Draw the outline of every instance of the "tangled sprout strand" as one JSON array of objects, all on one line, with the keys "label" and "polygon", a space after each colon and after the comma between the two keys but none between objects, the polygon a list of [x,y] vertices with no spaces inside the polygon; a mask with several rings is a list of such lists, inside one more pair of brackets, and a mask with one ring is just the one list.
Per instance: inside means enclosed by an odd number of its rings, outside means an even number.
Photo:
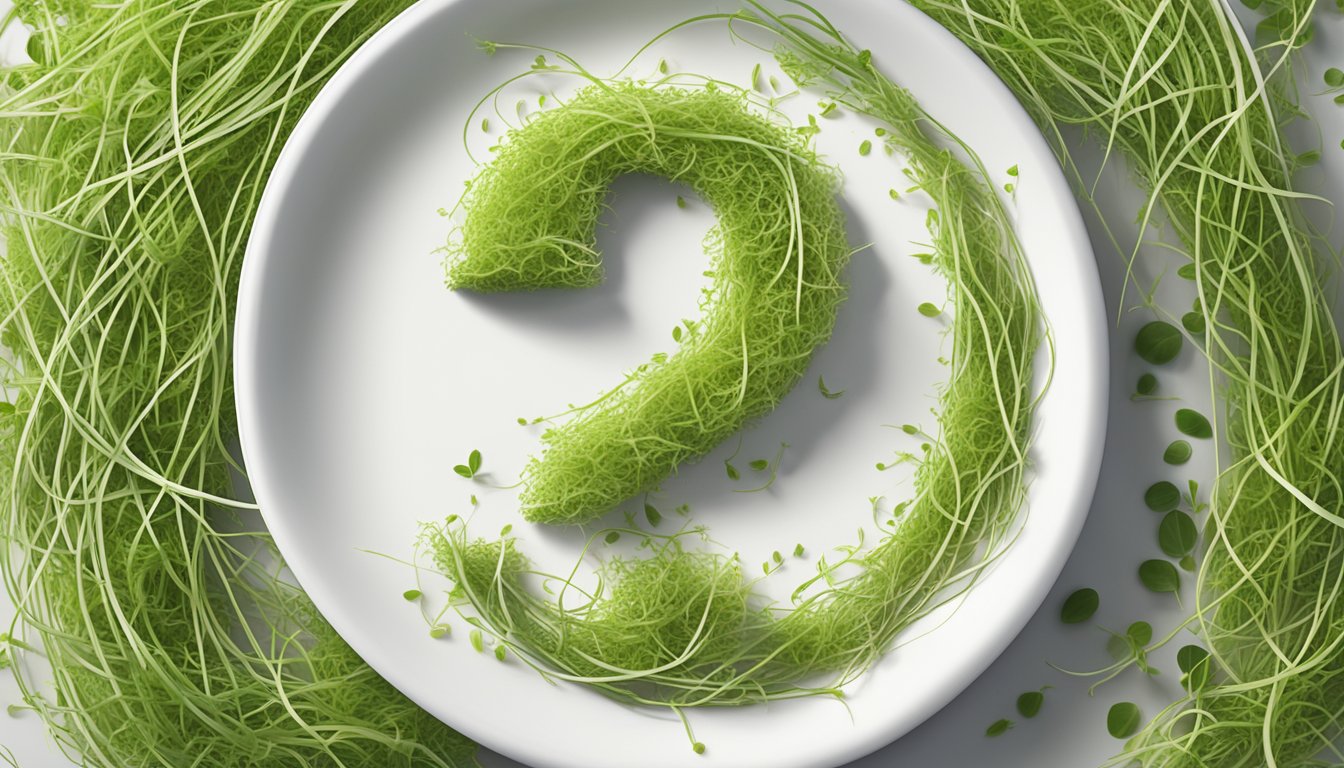
[{"label": "tangled sprout strand", "polygon": [[[0,335],[13,360],[3,380],[15,407],[0,420],[0,572],[20,614],[14,634],[41,648],[51,666],[32,677],[14,665],[27,704],[48,724],[61,747],[86,766],[266,766],[452,766],[470,762],[472,745],[400,696],[345,645],[298,589],[278,580],[270,540],[241,526],[231,493],[229,445],[235,436],[229,341],[238,270],[259,196],[280,146],[318,89],[362,42],[409,3],[398,0],[134,0],[100,3],[19,1],[17,16],[33,29],[30,63],[0,71],[0,190],[6,251],[0,275]],[[39,690],[50,679],[54,696]]]},{"label": "tangled sprout strand", "polygon": [[941,211],[930,215],[935,267],[948,278],[953,306],[951,378],[941,399],[940,435],[916,471],[916,495],[895,531],[869,551],[854,548],[796,591],[792,607],[763,607],[743,578],[737,558],[682,549],[683,536],[649,537],[652,555],[635,561],[615,560],[605,566],[599,588],[587,594],[563,577],[556,601],[540,598],[527,578],[534,573],[512,537],[495,541],[473,540],[458,521],[426,529],[439,568],[455,581],[471,618],[548,677],[587,683],[620,700],[670,707],[731,706],[824,693],[836,694],[875,661],[905,627],[969,585],[982,567],[1000,551],[1021,506],[1031,417],[1036,400],[1032,363],[1044,334],[1034,286],[1002,205],[981,169],[973,171],[930,137],[943,135],[909,95],[874,68],[869,52],[855,50],[838,34],[763,12],[734,18],[774,31],[780,39],[779,59],[795,79],[824,87],[833,99],[887,123],[890,144],[909,158],[912,174]]},{"label": "tangled sprout strand", "polygon": [[688,324],[678,354],[640,366],[621,386],[544,434],[545,453],[529,462],[523,474],[522,512],[529,521],[581,524],[669,477],[682,462],[705,454],[752,419],[772,411],[805,372],[814,349],[829,339],[844,292],[840,274],[849,257],[835,175],[820,164],[800,134],[747,110],[744,96],[712,88],[645,88],[627,82],[587,87],[561,108],[548,111],[510,135],[473,182],[465,199],[466,221],[450,250],[449,285],[456,289],[503,291],[549,287],[583,288],[600,282],[602,274],[594,237],[611,181],[624,173],[651,173],[686,183],[712,206],[719,220],[708,239],[712,279],[701,300],[702,324]]},{"label": "tangled sprout strand", "polygon": [[1323,286],[1330,252],[1305,223],[1291,179],[1295,158],[1281,138],[1279,106],[1297,107],[1277,82],[1288,76],[1287,57],[1309,38],[1315,1],[1297,0],[1269,4],[1272,14],[1259,27],[1272,41],[1260,49],[1261,63],[1247,57],[1234,17],[1216,0],[970,0],[913,2],[961,37],[995,68],[1057,141],[1061,125],[1093,128],[1129,158],[1150,194],[1145,216],[1164,208],[1191,264],[1206,329],[1201,340],[1220,381],[1226,411],[1218,429],[1230,447],[1213,498],[1204,560],[1198,581],[1195,626],[1213,654],[1214,679],[1162,713],[1130,743],[1122,760],[1163,768],[1315,765],[1322,752],[1344,761],[1335,744],[1344,726],[1344,478],[1343,390],[1344,356]]}]

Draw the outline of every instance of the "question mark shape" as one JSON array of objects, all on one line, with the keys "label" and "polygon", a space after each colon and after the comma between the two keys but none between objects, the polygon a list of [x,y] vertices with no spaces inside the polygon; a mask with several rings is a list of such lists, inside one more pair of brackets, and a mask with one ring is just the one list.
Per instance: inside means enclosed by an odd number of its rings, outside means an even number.
[{"label": "question mark shape", "polygon": [[701,299],[702,321],[678,330],[681,350],[638,367],[621,385],[542,435],[544,451],[531,459],[522,474],[521,512],[531,522],[574,524],[585,522],[670,477],[682,462],[702,456],[749,421],[771,411],[804,374],[814,350],[830,337],[845,288],[839,276],[850,255],[834,172],[821,165],[801,134],[749,111],[744,97],[715,89],[646,88],[630,84],[598,84],[513,131],[469,187],[465,197],[467,216],[448,250],[448,287],[482,293],[597,286],[603,277],[595,230],[609,186],[620,174],[647,173],[686,183],[715,209],[719,222],[705,242],[713,257],[710,282]]}]

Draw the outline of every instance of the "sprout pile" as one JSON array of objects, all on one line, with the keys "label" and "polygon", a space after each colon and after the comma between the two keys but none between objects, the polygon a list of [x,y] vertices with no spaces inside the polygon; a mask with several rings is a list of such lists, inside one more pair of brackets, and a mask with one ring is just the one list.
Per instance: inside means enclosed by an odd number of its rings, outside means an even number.
[{"label": "sprout pile", "polygon": [[60,747],[82,764],[101,766],[455,766],[469,762],[474,746],[397,693],[349,649],[298,588],[281,578],[270,540],[232,497],[230,445],[235,441],[230,338],[238,271],[262,188],[284,140],[316,92],[359,45],[407,4],[403,2],[306,0],[134,0],[106,3],[19,1],[17,16],[33,28],[29,64],[6,67],[0,77],[0,188],[5,256],[0,275],[0,339],[12,355],[3,379],[13,404],[0,417],[0,574],[19,611],[18,642],[39,647],[49,665],[13,665],[27,704],[46,722]]},{"label": "sprout pile", "polygon": [[523,474],[522,512],[529,521],[580,524],[666,479],[683,462],[704,454],[751,420],[772,410],[806,370],[813,350],[829,338],[844,291],[840,275],[849,257],[843,216],[835,199],[839,180],[811,154],[802,135],[745,108],[745,95],[717,88],[655,88],[599,82],[513,132],[469,187],[466,222],[450,247],[449,285],[456,289],[503,291],[549,287],[586,288],[602,280],[594,232],[611,182],[621,174],[648,172],[687,184],[714,208],[719,222],[709,237],[712,283],[701,299],[702,321],[679,330],[680,352],[642,366],[617,388],[544,434],[545,454],[531,461]]}]

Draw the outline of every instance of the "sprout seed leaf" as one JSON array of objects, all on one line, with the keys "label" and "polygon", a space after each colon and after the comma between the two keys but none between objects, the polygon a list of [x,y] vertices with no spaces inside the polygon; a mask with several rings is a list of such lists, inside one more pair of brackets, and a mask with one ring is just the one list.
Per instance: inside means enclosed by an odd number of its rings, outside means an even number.
[{"label": "sprout seed leaf", "polygon": [[1128,702],[1122,702],[1111,706],[1107,716],[1107,729],[1111,736],[1118,739],[1127,739],[1136,733],[1141,723],[1141,714],[1139,709],[1135,704]]},{"label": "sprout seed leaf", "polygon": [[1179,506],[1181,499],[1180,491],[1173,483],[1166,481],[1159,481],[1148,488],[1144,495],[1144,502],[1149,509],[1155,512],[1165,512],[1175,509]]},{"label": "sprout seed leaf", "polygon": [[986,737],[996,737],[1002,735],[1013,727],[1013,723],[1009,720],[1005,719],[1000,719],[991,724],[985,731]]},{"label": "sprout seed leaf", "polygon": [[1044,694],[1039,691],[1032,691],[1021,694],[1017,699],[1016,707],[1019,714],[1024,718],[1030,719],[1036,716],[1042,707],[1044,700]]},{"label": "sprout seed leaf", "polygon": [[1135,347],[1136,351],[1143,360],[1155,365],[1163,365],[1175,359],[1183,347],[1183,338],[1179,330],[1166,321],[1153,321],[1142,327],[1136,336]]},{"label": "sprout seed leaf", "polygon": [[1182,673],[1182,684],[1193,693],[1203,687],[1209,681],[1211,666],[1211,657],[1208,651],[1198,645],[1186,645],[1177,652],[1177,664]]},{"label": "sprout seed leaf", "polygon": [[1159,546],[1168,557],[1179,559],[1191,554],[1196,544],[1198,535],[1196,524],[1192,518],[1184,512],[1179,510],[1173,510],[1166,515],[1159,526],[1158,536]]},{"label": "sprout seed leaf", "polygon": [[1067,624],[1075,624],[1084,622],[1091,618],[1099,607],[1100,599],[1097,591],[1090,588],[1082,588],[1072,593],[1065,601],[1061,610],[1061,621]]},{"label": "sprout seed leaf", "polygon": [[1170,465],[1182,465],[1190,460],[1192,453],[1192,447],[1190,443],[1184,440],[1176,440],[1170,444],[1164,452],[1163,457],[1163,461]]},{"label": "sprout seed leaf", "polygon": [[1176,593],[1180,587],[1180,576],[1175,566],[1167,560],[1150,559],[1142,563],[1138,570],[1139,577],[1144,586],[1151,591],[1158,593]]},{"label": "sprout seed leaf", "polygon": [[1182,434],[1199,439],[1208,439],[1213,437],[1213,431],[1209,420],[1199,412],[1188,408],[1183,408],[1176,411],[1175,422],[1178,429]]}]

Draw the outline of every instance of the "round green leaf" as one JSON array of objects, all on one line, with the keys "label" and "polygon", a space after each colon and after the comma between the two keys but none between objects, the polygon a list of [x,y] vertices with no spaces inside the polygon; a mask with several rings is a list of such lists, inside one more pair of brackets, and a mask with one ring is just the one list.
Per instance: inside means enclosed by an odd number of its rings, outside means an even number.
[{"label": "round green leaf", "polygon": [[1193,692],[1203,687],[1209,681],[1211,666],[1211,658],[1208,651],[1198,645],[1186,645],[1177,652],[1177,664],[1182,673],[1182,684],[1189,690]]},{"label": "round green leaf", "polygon": [[1151,640],[1153,635],[1153,631],[1152,626],[1147,622],[1139,621],[1131,624],[1126,631],[1126,635],[1131,642],[1137,647],[1141,648],[1147,646]]},{"label": "round green leaf", "polygon": [[1017,710],[1022,717],[1029,719],[1035,717],[1039,712],[1042,707],[1044,700],[1044,696],[1042,692],[1038,691],[1032,691],[1021,694],[1016,701],[1016,706]]},{"label": "round green leaf", "polygon": [[1139,567],[1138,574],[1141,581],[1149,590],[1159,593],[1176,593],[1180,587],[1180,576],[1175,566],[1167,560],[1150,559],[1144,562]]},{"label": "round green leaf", "polygon": [[1335,88],[1344,87],[1344,70],[1332,67],[1326,70],[1324,74],[1324,81],[1328,87]]},{"label": "round green leaf", "polygon": [[1065,601],[1061,609],[1061,621],[1067,624],[1081,623],[1091,618],[1099,607],[1099,595],[1096,590],[1089,588],[1083,588],[1072,593]]},{"label": "round green leaf", "polygon": [[1179,510],[1173,510],[1164,517],[1159,527],[1158,534],[1158,541],[1163,553],[1172,558],[1180,559],[1193,552],[1197,539],[1198,534],[1195,522],[1188,514]]},{"label": "round green leaf", "polygon": [[1164,321],[1153,321],[1142,327],[1136,336],[1135,349],[1141,358],[1154,365],[1161,365],[1172,361],[1179,353],[1183,345],[1183,338],[1180,331],[1172,325]]},{"label": "round green leaf", "polygon": [[1205,332],[1206,326],[1206,321],[1202,313],[1196,312],[1188,312],[1182,315],[1181,321],[1182,325],[1187,331],[1193,335],[1201,335]]},{"label": "round green leaf", "polygon": [[1213,437],[1213,431],[1209,420],[1199,412],[1192,409],[1182,408],[1177,411],[1175,417],[1176,426],[1181,433],[1199,439],[1208,439]]},{"label": "round green leaf", "polygon": [[1118,739],[1128,738],[1138,731],[1141,721],[1141,714],[1139,709],[1135,704],[1128,702],[1122,702],[1114,705],[1109,710],[1107,718],[1107,729],[1111,736]]},{"label": "round green leaf", "polygon": [[1158,381],[1156,377],[1150,373],[1145,373],[1137,380],[1136,389],[1137,394],[1144,396],[1150,395],[1157,389]]},{"label": "round green leaf", "polygon": [[1148,488],[1144,495],[1144,500],[1149,509],[1155,512],[1164,512],[1172,510],[1179,506],[1181,499],[1180,491],[1173,483],[1166,481],[1159,481]]},{"label": "round green leaf", "polygon": [[1176,440],[1170,444],[1164,452],[1163,457],[1163,461],[1171,465],[1182,465],[1190,460],[1192,453],[1192,447],[1189,442],[1182,440]]},{"label": "round green leaf", "polygon": [[996,737],[1001,735],[1012,728],[1012,722],[1006,719],[1000,719],[989,726],[985,732],[987,737]]}]

